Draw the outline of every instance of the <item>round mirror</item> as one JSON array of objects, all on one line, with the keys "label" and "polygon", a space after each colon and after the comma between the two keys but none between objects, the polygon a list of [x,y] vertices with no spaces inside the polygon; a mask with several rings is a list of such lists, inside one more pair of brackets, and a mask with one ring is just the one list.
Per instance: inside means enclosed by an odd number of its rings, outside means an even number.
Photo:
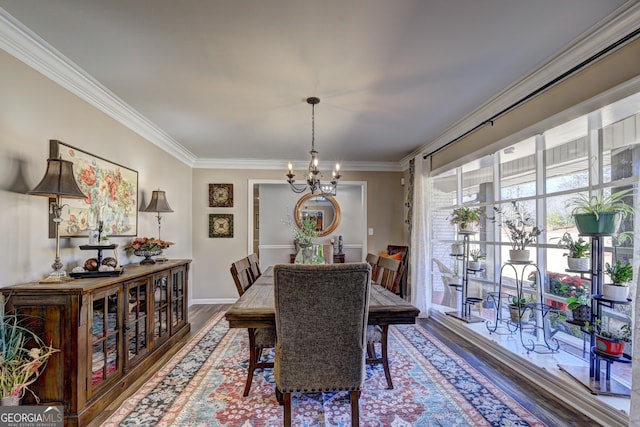
[{"label": "round mirror", "polygon": [[341,212],[338,204],[334,198],[330,196],[324,196],[309,193],[300,198],[295,207],[294,216],[297,226],[302,229],[304,219],[309,218],[316,224],[316,229],[319,237],[327,236],[335,230],[339,224]]}]

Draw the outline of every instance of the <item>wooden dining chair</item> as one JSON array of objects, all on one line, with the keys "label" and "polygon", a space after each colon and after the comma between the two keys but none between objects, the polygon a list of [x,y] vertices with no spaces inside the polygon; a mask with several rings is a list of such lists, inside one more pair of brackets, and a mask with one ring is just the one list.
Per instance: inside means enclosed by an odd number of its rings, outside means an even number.
[{"label": "wooden dining chair", "polygon": [[[388,358],[388,325],[369,325],[367,328],[367,364],[382,364],[387,382],[388,389],[393,389],[393,385],[390,372]],[[395,294],[397,289],[402,272],[401,261],[380,256],[377,263],[378,275],[378,279],[376,282]],[[377,356],[375,345],[380,343],[381,351],[381,357]]]},{"label": "wooden dining chair", "polygon": [[258,279],[261,275],[261,270],[259,264],[259,259],[257,254],[256,253],[252,253],[247,257],[249,261],[251,269],[250,270],[254,281]]},{"label": "wooden dining chair", "polygon": [[368,253],[366,257],[366,262],[371,266],[372,270],[372,280],[375,282],[377,279],[378,273],[378,269],[377,265],[379,257],[379,256],[372,253]]},{"label": "wooden dining chair", "polygon": [[[273,368],[273,362],[262,361],[262,353],[265,348],[275,348],[276,336],[275,328],[248,328],[249,346],[250,355],[246,384],[243,392],[243,396],[248,396],[252,383],[254,372],[257,369]],[[252,274],[249,257],[247,257],[234,262],[231,266],[230,271],[237,288],[240,297],[247,289],[252,286],[255,281]]]},{"label": "wooden dining chair", "polygon": [[387,245],[387,253],[390,255],[401,254],[401,267],[403,271],[400,275],[399,280],[398,294],[404,298],[407,294],[408,282],[407,278],[409,270],[409,247],[401,245]]},{"label": "wooden dining chair", "polygon": [[291,426],[291,394],[299,392],[308,393],[350,391],[351,426],[359,426],[359,405],[360,389],[365,377],[366,328],[367,324],[370,286],[370,266],[366,263],[337,263],[328,265],[277,264],[274,268],[275,319],[278,337],[275,354],[274,375],[278,400],[284,403],[284,427]]}]

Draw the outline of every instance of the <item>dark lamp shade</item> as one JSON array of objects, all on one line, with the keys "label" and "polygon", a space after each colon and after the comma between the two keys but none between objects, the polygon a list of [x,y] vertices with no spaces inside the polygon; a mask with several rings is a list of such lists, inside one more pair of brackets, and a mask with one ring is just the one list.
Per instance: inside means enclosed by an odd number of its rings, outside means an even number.
[{"label": "dark lamp shade", "polygon": [[156,190],[152,192],[151,200],[149,204],[143,211],[146,212],[174,212],[168,204],[166,198],[165,191]]},{"label": "dark lamp shade", "polygon": [[67,198],[85,198],[87,197],[78,186],[73,173],[73,164],[71,161],[59,159],[50,159],[48,161],[46,173],[38,185],[31,191],[27,194],[51,197],[61,196]]}]

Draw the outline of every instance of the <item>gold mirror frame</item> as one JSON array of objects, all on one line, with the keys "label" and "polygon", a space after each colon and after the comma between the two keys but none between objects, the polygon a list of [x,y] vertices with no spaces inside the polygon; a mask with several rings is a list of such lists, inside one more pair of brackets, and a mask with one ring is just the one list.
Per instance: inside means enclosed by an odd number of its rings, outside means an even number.
[{"label": "gold mirror frame", "polygon": [[300,212],[306,202],[310,199],[314,197],[323,197],[330,202],[334,209],[335,213],[334,219],[332,223],[321,232],[318,233],[318,237],[324,237],[332,233],[338,226],[340,222],[341,217],[341,213],[340,206],[334,198],[330,196],[323,196],[320,194],[316,194],[308,193],[300,198],[297,203],[294,212],[294,216],[297,226],[302,229],[303,227]]}]

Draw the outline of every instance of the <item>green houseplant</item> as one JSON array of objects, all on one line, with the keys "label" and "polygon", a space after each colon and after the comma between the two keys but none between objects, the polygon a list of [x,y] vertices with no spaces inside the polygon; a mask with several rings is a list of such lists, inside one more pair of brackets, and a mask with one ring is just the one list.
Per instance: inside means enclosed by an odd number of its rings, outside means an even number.
[{"label": "green houseplant", "polygon": [[530,245],[535,243],[544,230],[535,225],[535,221],[531,214],[527,211],[522,203],[518,201],[511,201],[509,209],[505,210],[498,208],[494,208],[494,211],[500,215],[502,220],[502,226],[505,230],[511,244],[510,257],[510,261],[529,261],[529,252],[526,248]]},{"label": "green houseplant", "polygon": [[28,319],[17,314],[7,312],[4,295],[0,294],[0,395],[5,405],[9,401],[16,405],[28,390],[39,403],[39,398],[28,387],[35,382],[42,373],[46,366],[49,357],[59,350],[46,345],[42,339],[29,328],[26,323]]},{"label": "green houseplant", "polygon": [[483,215],[483,210],[480,208],[470,208],[462,205],[461,207],[455,208],[448,218],[451,224],[459,226],[458,227],[459,232],[472,232],[477,228]]},{"label": "green houseplant", "polygon": [[630,324],[623,324],[619,329],[615,329],[603,325],[601,319],[597,319],[594,324],[587,322],[585,323],[584,328],[589,333],[595,334],[596,338],[596,349],[601,352],[614,357],[619,357],[623,354],[626,343],[630,343],[632,338],[632,330]]},{"label": "green houseplant", "polygon": [[517,295],[510,297],[510,302],[508,306],[512,322],[518,323],[530,320],[533,315],[533,311],[526,305],[535,301],[534,295],[528,294],[519,296]]},{"label": "green houseplant", "polygon": [[624,199],[634,194],[632,188],[615,192],[608,196],[603,195],[602,191],[592,195],[581,194],[571,200],[573,207],[572,214],[580,234],[587,235],[611,235],[616,233],[623,219],[634,214],[636,209],[630,204],[626,203]]},{"label": "green houseplant", "polygon": [[614,301],[624,301],[627,299],[629,288],[628,284],[633,278],[633,268],[630,263],[617,260],[613,265],[609,263],[605,263],[605,274],[610,277],[611,283],[605,283],[603,286],[603,298]]},{"label": "green houseplant", "polygon": [[580,293],[576,295],[571,296],[566,299],[567,309],[571,310],[572,314],[573,320],[581,322],[587,322],[591,320],[591,302],[590,295],[586,293]]},{"label": "green houseplant", "polygon": [[469,252],[470,259],[468,267],[471,269],[477,270],[480,269],[480,261],[484,259],[486,259],[486,254],[482,252],[482,250],[478,248],[475,248]]},{"label": "green houseplant", "polygon": [[563,255],[567,256],[568,268],[575,271],[588,271],[589,267],[590,243],[586,241],[581,237],[576,240],[569,232],[565,232],[558,242],[558,247],[569,251]]}]

